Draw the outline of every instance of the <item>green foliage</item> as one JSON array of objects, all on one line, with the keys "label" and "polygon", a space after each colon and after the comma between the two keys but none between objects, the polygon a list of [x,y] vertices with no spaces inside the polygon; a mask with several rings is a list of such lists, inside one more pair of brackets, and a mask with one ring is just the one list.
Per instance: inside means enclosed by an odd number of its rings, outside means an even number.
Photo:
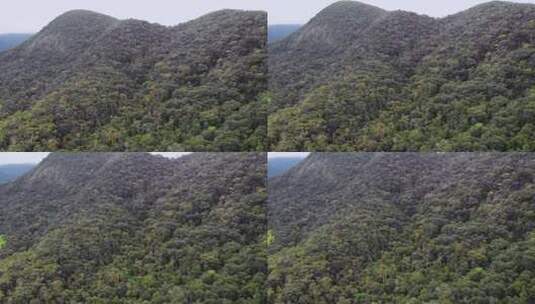
[{"label": "green foliage", "polygon": [[[266,112],[261,94],[267,90],[266,37],[266,15],[259,12],[243,12],[223,10],[174,27],[165,27],[135,20],[120,21],[110,17],[82,11],[69,12],[58,18],[26,44],[13,51],[0,54],[0,66],[4,72],[0,76],[0,149],[16,151],[54,151],[58,150],[95,151],[263,151],[266,145]],[[50,44],[59,37],[65,40]]]},{"label": "green foliage", "polygon": [[0,250],[6,245],[7,241],[4,235],[0,235]]},{"label": "green foliage", "polygon": [[0,253],[0,303],[222,303],[255,304],[265,303],[265,284],[267,268],[266,246],[265,185],[265,155],[258,153],[193,154],[174,160],[143,154],[76,153],[72,154],[52,154],[26,179],[20,179],[9,185],[0,186],[1,201],[7,206],[0,215],[0,231],[9,231],[10,241]]},{"label": "green foliage", "polygon": [[535,299],[535,228],[532,223],[535,219],[535,168],[532,154],[421,154],[417,153],[381,154],[324,153],[312,155],[289,174],[269,179],[269,227],[277,237],[269,248],[268,303],[509,303],[532,303]]},{"label": "green foliage", "polygon": [[492,2],[444,19],[434,19],[402,12],[385,12],[374,17],[347,5],[344,14],[353,14],[353,19],[374,18],[374,22],[340,30],[349,36],[353,33],[360,33],[350,41],[331,35],[322,48],[315,44],[303,49],[303,44],[322,40],[314,34],[338,25],[331,17],[341,13],[334,7],[328,8],[295,35],[271,46],[270,71],[273,99],[270,105],[268,133],[270,150],[278,151],[534,151],[533,114],[535,95],[535,38],[530,20],[535,17],[535,5]]},{"label": "green foliage", "polygon": [[270,246],[275,240],[275,236],[272,230],[268,230],[267,234],[266,239],[267,246]]}]

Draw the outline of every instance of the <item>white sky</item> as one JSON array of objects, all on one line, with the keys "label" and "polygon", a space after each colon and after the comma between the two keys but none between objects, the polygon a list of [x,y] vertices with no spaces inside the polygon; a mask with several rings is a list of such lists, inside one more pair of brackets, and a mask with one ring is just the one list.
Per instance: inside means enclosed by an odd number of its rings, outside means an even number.
[{"label": "white sky", "polygon": [[161,155],[168,158],[178,158],[185,155],[191,154],[191,152],[153,152],[150,154],[157,155]]},{"label": "white sky", "polygon": [[274,158],[289,157],[302,157],[304,158],[306,157],[311,153],[307,152],[269,152],[268,155],[268,159]]},{"label": "white sky", "polygon": [[0,165],[13,164],[25,164],[38,163],[50,153],[29,153],[7,152],[2,152],[0,155]]},{"label": "white sky", "polygon": [[[29,164],[33,163],[36,164],[43,160],[49,153],[43,152],[28,153],[8,152],[0,153],[0,165],[13,164]],[[161,155],[165,157],[172,158],[176,158],[192,153],[186,152],[154,152],[150,154]]]},{"label": "white sky", "polygon": [[[388,10],[402,10],[414,12],[427,15],[434,17],[443,17],[460,12],[476,5],[490,1],[488,0],[450,0],[446,1],[426,0],[361,0],[361,2],[379,7]],[[299,0],[295,1],[279,0],[274,0],[269,7],[268,12],[270,13],[269,18],[271,24],[283,23],[296,24],[303,24],[308,21],[320,11],[329,5],[338,1],[328,0]],[[510,2],[535,4],[535,0],[514,0]]]},{"label": "white sky", "polygon": [[[135,0],[20,0],[14,1],[6,0],[0,12],[0,33],[29,32],[35,32],[39,30],[60,14],[73,9],[86,9],[110,15],[121,19],[130,18],[140,19],[167,25],[174,25],[197,17],[216,10],[227,8],[253,10],[263,10],[269,12],[270,24],[291,23],[304,23],[322,9],[337,1],[329,0],[199,0],[195,1],[173,0],[153,0],[149,1]],[[364,0],[363,2],[390,10],[402,9],[436,17],[441,17],[452,14],[487,1],[475,0],[455,0],[441,1],[419,0]],[[535,0],[518,0],[512,2],[535,3]]]},{"label": "white sky", "polygon": [[[0,165],[11,164],[19,164],[38,163],[46,157],[50,153],[44,152],[25,153],[13,152],[2,152],[0,155]],[[305,157],[309,155],[309,152],[268,152],[268,158],[293,157]],[[192,153],[188,152],[153,152],[150,154],[161,155],[170,158],[176,158]]]}]

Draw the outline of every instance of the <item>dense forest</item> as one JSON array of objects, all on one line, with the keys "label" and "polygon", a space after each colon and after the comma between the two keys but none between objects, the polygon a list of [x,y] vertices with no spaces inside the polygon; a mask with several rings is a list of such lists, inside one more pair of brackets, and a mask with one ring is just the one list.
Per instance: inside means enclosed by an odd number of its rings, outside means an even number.
[{"label": "dense forest", "polygon": [[68,12],[57,18],[38,33],[16,48],[0,53],[0,150],[33,151],[79,150],[86,151],[264,151],[266,138],[267,76],[266,47],[267,35],[267,15],[262,12],[222,10],[176,26],[168,27],[137,20],[120,20],[93,12],[77,10]]},{"label": "dense forest", "polygon": [[10,49],[17,46],[28,39],[33,35],[31,34],[0,34],[0,52]]},{"label": "dense forest", "polygon": [[266,158],[264,153],[196,153],[174,159],[140,153],[84,153],[68,154],[56,153],[49,156],[32,171],[13,182],[0,186],[0,297],[0,303],[18,304],[41,303],[126,303],[131,304],[140,303],[265,303],[265,282],[267,273],[265,188]]},{"label": "dense forest", "polygon": [[268,133],[270,149],[275,151],[535,151],[535,5],[495,1],[483,4],[453,15],[439,19],[402,11],[388,11],[358,2],[340,1],[328,7],[295,33],[269,46],[270,93],[267,97],[269,114]]},{"label": "dense forest", "polygon": [[391,303],[535,303],[535,155],[518,153],[507,154],[449,153],[424,154],[414,153],[320,153],[312,155],[283,175],[269,180],[268,217],[269,268],[268,285],[268,303],[318,304]]}]

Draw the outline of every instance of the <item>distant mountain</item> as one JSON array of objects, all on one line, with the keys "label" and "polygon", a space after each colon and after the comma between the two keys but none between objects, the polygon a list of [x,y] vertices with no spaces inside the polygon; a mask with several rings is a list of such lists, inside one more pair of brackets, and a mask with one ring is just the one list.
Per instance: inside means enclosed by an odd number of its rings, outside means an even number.
[{"label": "distant mountain", "polygon": [[33,164],[12,164],[10,165],[0,165],[0,184],[6,183],[11,181],[15,179],[20,176],[21,176],[28,172],[37,165]]},{"label": "distant mountain", "polygon": [[22,43],[28,39],[33,35],[31,34],[0,34],[0,52],[10,49],[17,46]]},{"label": "distant mountain", "polygon": [[304,159],[303,157],[274,157],[268,159],[268,178],[281,175],[296,165]]},{"label": "distant mountain", "polygon": [[340,1],[326,8],[295,33],[269,46],[270,87],[271,97],[268,133],[271,150],[282,151],[384,151],[425,151],[520,150],[535,151],[533,112],[535,105],[535,5],[494,1],[480,5],[454,15],[439,19],[402,11],[388,11],[358,2]]},{"label": "distant mountain", "polygon": [[227,10],[215,12],[186,23],[168,27],[137,20],[120,20],[101,14],[79,10],[68,12],[58,17],[38,33],[18,47],[0,54],[0,129],[7,131],[0,134],[0,149],[22,151],[88,150],[139,151],[223,151],[261,150],[264,146],[266,123],[261,95],[267,88],[266,42],[267,38],[267,15],[262,12]]},{"label": "distant mountain", "polygon": [[449,153],[429,154],[417,153],[320,153],[313,154],[283,175],[269,179],[268,219],[269,227],[268,237],[269,249],[268,303],[531,303],[535,298],[532,287],[535,282],[535,155],[518,153]]},{"label": "distant mountain", "polygon": [[268,28],[268,43],[270,43],[275,42],[287,37],[288,36],[299,29],[302,25],[294,24],[276,24],[274,25],[269,25]]},{"label": "distant mountain", "polygon": [[264,299],[264,285],[267,268],[265,242],[266,228],[265,153],[196,153],[176,159],[170,159],[145,153],[52,153],[29,173],[6,185],[0,185],[0,236],[5,242],[0,250],[0,303],[109,303],[188,303],[263,303]]}]

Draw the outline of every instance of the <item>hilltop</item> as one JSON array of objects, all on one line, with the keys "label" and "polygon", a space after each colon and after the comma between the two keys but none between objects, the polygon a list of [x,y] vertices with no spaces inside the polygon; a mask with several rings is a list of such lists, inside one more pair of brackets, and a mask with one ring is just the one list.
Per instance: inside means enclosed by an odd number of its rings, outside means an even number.
[{"label": "hilltop", "polygon": [[315,153],[283,175],[269,179],[268,217],[270,242],[268,287],[269,303],[475,303],[528,303],[534,300],[535,247],[535,158],[528,153],[439,153],[435,154],[415,153]]},{"label": "hilltop", "polygon": [[270,94],[268,133],[271,150],[284,151],[479,151],[483,150],[512,151],[534,151],[532,113],[535,84],[533,69],[535,62],[535,5],[504,2],[492,2],[480,5],[454,15],[439,19],[404,11],[386,11],[379,8],[353,1],[342,1],[328,7],[293,34],[269,46]]},{"label": "hilltop", "polygon": [[135,19],[122,20],[90,11],[76,10],[61,15],[35,35],[14,49],[0,53],[0,130],[0,149],[22,151],[42,150],[175,151],[226,151],[259,150],[264,146],[265,123],[259,96],[267,89],[265,53],[267,34],[267,15],[262,12],[231,10],[222,10],[176,26],[168,27]]},{"label": "hilltop", "polygon": [[196,153],[173,159],[142,153],[53,153],[28,173],[8,184],[0,186],[0,236],[5,242],[0,249],[0,303],[61,302],[99,303],[112,301],[116,303],[170,303],[226,301],[236,303],[255,303],[263,300],[266,268],[265,236],[266,230],[265,201],[265,155],[261,153]]}]

